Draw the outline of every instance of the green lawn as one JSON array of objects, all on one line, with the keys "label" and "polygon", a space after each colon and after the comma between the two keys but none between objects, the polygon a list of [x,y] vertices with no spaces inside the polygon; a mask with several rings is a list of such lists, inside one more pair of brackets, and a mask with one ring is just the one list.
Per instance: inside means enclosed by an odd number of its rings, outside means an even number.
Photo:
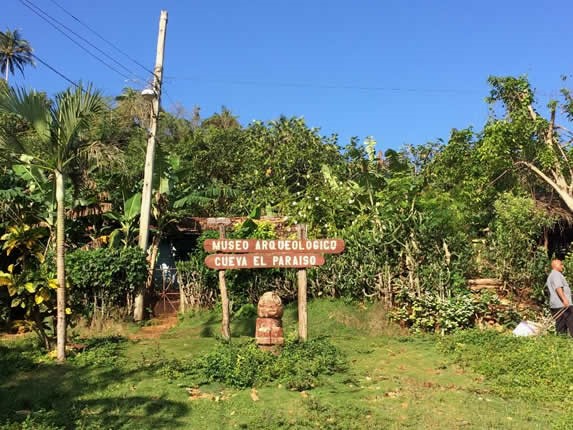
[{"label": "green lawn", "polygon": [[[195,379],[180,364],[189,362],[213,349],[218,342],[214,335],[220,330],[217,315],[207,312],[186,316],[174,327],[157,339],[130,341],[121,338],[91,339],[87,349],[60,366],[31,351],[31,340],[5,341],[0,345],[0,421],[5,428],[44,429],[60,428],[111,429],[212,429],[243,428],[248,429],[309,428],[332,429],[529,429],[566,428],[572,403],[568,400],[541,400],[500,389],[500,383],[473,372],[471,362],[461,368],[459,354],[438,346],[440,338],[431,336],[409,335],[387,323],[379,307],[365,308],[359,305],[320,300],[309,303],[309,337],[327,336],[347,356],[349,371],[321,377],[316,387],[304,392],[292,391],[277,383],[241,390],[214,383],[197,387]],[[253,332],[254,319],[248,318],[233,323],[234,343]],[[292,335],[296,329],[296,308],[288,307],[285,314],[285,334]],[[473,351],[472,360],[488,360]],[[496,353],[484,348],[482,355]]]}]

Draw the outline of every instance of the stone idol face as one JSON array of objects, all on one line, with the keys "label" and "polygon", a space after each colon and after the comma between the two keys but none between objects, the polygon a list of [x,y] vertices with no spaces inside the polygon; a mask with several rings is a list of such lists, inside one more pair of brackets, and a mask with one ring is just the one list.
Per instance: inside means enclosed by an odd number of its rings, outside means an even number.
[{"label": "stone idol face", "polygon": [[283,314],[283,309],[282,302],[280,298],[276,293],[272,292],[265,292],[258,302],[258,317],[263,318],[281,318]]}]

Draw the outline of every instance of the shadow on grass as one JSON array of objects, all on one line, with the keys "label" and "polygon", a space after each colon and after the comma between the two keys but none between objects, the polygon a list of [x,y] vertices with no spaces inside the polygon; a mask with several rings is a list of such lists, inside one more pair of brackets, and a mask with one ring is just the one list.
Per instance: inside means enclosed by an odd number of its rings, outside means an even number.
[{"label": "shadow on grass", "polygon": [[0,344],[0,381],[2,381],[16,373],[31,370],[37,367],[37,365],[31,357],[34,355],[29,353],[29,349],[32,347],[32,343],[24,344],[22,343],[9,347]]},{"label": "shadow on grass", "polygon": [[[255,330],[257,315],[244,315],[231,320],[231,337],[237,337],[246,336],[251,337],[255,337]],[[203,337],[218,337],[221,332],[221,320],[220,316],[213,314],[201,325],[200,336]]]},{"label": "shadow on grass", "polygon": [[256,321],[257,317],[255,314],[254,316],[250,315],[251,316],[244,316],[232,322],[232,336],[236,337],[243,336],[254,337],[255,335]]},{"label": "shadow on grass", "polygon": [[219,333],[220,327],[220,317],[214,314],[211,314],[207,320],[202,324],[200,334],[201,337],[214,337],[215,333]]},{"label": "shadow on grass", "polygon": [[[71,361],[62,365],[51,363],[38,363],[28,358],[16,347],[5,347],[0,345],[0,354],[2,358],[0,370],[10,367],[18,369],[10,373],[4,371],[0,386],[0,427],[3,423],[8,428],[19,428],[17,423],[25,421],[28,428],[50,429],[57,428],[99,428],[111,428],[115,429],[128,428],[180,428],[186,425],[181,419],[189,414],[189,405],[185,402],[174,401],[161,395],[156,396],[138,392],[137,384],[150,376],[145,369],[130,366],[118,356],[110,355],[93,365]],[[183,393],[182,398],[187,399]]]}]

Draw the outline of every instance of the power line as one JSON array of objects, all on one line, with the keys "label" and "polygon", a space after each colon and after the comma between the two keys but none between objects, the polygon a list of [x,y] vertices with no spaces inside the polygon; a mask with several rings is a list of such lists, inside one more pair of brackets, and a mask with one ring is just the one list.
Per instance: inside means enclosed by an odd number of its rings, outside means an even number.
[{"label": "power line", "polygon": [[132,57],[127,53],[121,49],[112,42],[108,40],[87,24],[78,18],[70,12],[64,7],[60,4],[54,0],[49,0],[54,4],[72,18],[87,29],[101,40],[103,41],[134,63],[140,67],[144,70],[152,75],[155,73]]},{"label": "power line", "polygon": [[311,89],[357,90],[364,91],[397,92],[426,93],[468,94],[482,94],[481,90],[473,90],[437,88],[414,88],[392,87],[362,86],[347,84],[322,84],[303,82],[277,82],[265,81],[243,80],[222,80],[204,79],[200,77],[189,77],[169,76],[164,79],[172,81],[193,81],[201,83],[229,85],[259,86],[264,87],[306,88]]},{"label": "power line", "polygon": [[174,100],[167,91],[163,87],[162,92],[166,96],[173,106],[177,105],[176,104],[176,102]]},{"label": "power line", "polygon": [[80,85],[79,85],[75,82],[56,69],[45,61],[40,58],[35,54],[32,53],[32,56],[38,61],[68,82],[72,84],[74,86],[80,89]]},{"label": "power line", "polygon": [[21,3],[63,35],[87,53],[110,69],[128,80],[131,80],[131,76],[127,75],[105,61],[87,49],[83,45],[73,38],[51,21],[53,21],[65,28],[77,37],[81,39],[86,43],[93,47],[97,50],[129,72],[133,76],[138,76],[128,69],[116,60],[75,32],[68,27],[57,20],[32,3],[28,0],[20,0]]}]

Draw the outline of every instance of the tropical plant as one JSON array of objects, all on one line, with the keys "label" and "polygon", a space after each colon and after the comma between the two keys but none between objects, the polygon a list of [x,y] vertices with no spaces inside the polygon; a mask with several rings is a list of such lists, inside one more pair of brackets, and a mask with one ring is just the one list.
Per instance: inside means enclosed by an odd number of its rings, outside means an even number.
[{"label": "tropical plant", "polygon": [[8,82],[8,77],[9,73],[14,74],[16,67],[22,74],[25,65],[34,65],[33,51],[28,41],[22,39],[20,32],[17,30],[12,31],[8,29],[4,32],[0,32],[0,70],[4,75],[5,82]]},{"label": "tropical plant", "polygon": [[116,247],[120,239],[122,242],[124,247],[126,248],[132,244],[136,238],[137,228],[136,222],[140,214],[141,206],[141,193],[138,192],[124,201],[122,214],[114,211],[106,212],[104,216],[120,224],[120,227],[113,230],[110,234],[108,240],[110,247]]},{"label": "tropical plant", "polygon": [[89,86],[85,88],[80,86],[73,89],[69,89],[56,95],[53,101],[49,101],[44,95],[35,91],[27,91],[22,89],[4,88],[0,94],[0,111],[14,115],[29,124],[30,132],[18,134],[0,127],[0,150],[7,161],[38,167],[51,173],[54,182],[56,198],[56,260],[58,287],[57,292],[57,361],[65,361],[66,323],[65,310],[66,306],[65,251],[65,187],[66,175],[81,163],[94,162],[95,143],[86,138],[86,133],[94,117],[104,111],[105,104],[100,94]]},{"label": "tropical plant", "polygon": [[52,340],[46,322],[47,317],[51,315],[53,311],[54,291],[58,285],[55,279],[51,279],[42,265],[44,261],[44,244],[47,233],[46,228],[34,227],[24,224],[19,226],[10,226],[5,234],[0,237],[0,241],[4,241],[2,248],[7,258],[14,262],[7,266],[6,271],[0,270],[0,287],[6,287],[10,300],[10,307],[22,309],[24,319],[21,323],[35,331],[43,345],[46,349],[50,349]]}]

